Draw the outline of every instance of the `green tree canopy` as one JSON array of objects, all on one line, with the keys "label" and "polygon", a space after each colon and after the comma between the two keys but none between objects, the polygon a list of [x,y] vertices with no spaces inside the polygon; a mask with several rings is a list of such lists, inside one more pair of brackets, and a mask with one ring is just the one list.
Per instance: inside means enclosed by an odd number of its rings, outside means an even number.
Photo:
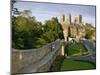
[{"label": "green tree canopy", "polygon": [[59,39],[63,39],[63,35],[62,28],[59,22],[58,23],[58,19],[53,17],[51,20],[47,20],[44,25],[44,32],[42,36],[42,37],[48,41],[49,42],[55,41],[55,40],[59,38]]},{"label": "green tree canopy", "polygon": [[84,27],[85,27],[85,29],[86,33],[85,38],[90,39],[93,37],[91,36],[95,36],[95,31],[96,33],[95,26],[94,28],[91,24],[87,23],[86,23]]},{"label": "green tree canopy", "polygon": [[13,17],[12,20],[12,36],[13,44],[14,48],[32,48],[32,44],[37,37],[41,37],[39,36],[43,33],[42,32],[41,26],[42,26],[40,22],[36,22],[35,18],[34,17],[30,18],[21,16],[16,16],[18,17]]},{"label": "green tree canopy", "polygon": [[24,17],[23,15],[15,16],[17,17],[13,16],[12,19],[12,44],[13,48],[17,48],[26,49],[32,48],[41,47],[41,46],[54,41],[57,39],[63,39],[63,35],[62,28],[60,24],[61,23],[59,23],[57,18],[53,18],[50,20],[46,21],[44,25],[40,22],[37,22],[34,16],[32,17],[30,16],[26,17],[24,13]]}]

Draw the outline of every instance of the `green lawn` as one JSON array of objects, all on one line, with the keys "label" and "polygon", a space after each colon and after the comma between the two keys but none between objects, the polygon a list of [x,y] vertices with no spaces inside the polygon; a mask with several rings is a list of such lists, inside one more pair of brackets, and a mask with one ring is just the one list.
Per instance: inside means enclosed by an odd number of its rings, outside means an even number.
[{"label": "green lawn", "polygon": [[83,61],[85,62],[81,61],[75,61],[68,59],[64,59],[64,60],[61,67],[61,71],[65,71],[78,70],[82,70],[91,69],[95,69],[95,65],[91,63],[87,62]]},{"label": "green lawn", "polygon": [[78,43],[72,43],[68,44],[65,48],[65,55],[67,52],[68,57],[69,56],[82,55],[87,54],[88,54],[88,53],[86,49],[83,45],[84,44]]}]

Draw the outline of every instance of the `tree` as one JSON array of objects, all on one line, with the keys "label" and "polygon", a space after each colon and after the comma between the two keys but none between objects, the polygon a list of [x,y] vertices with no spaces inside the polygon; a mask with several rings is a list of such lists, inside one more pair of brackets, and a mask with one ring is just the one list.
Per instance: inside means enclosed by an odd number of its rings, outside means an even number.
[{"label": "tree", "polygon": [[16,9],[14,6],[14,5],[16,2],[17,1],[13,0],[11,1],[11,5],[12,15],[16,15],[14,14],[19,15],[21,13],[19,12],[17,7]]},{"label": "tree", "polygon": [[29,17],[31,18],[20,16],[16,16],[18,17],[13,17],[12,20],[12,40],[13,44],[12,42],[13,46],[12,44],[13,48],[17,48],[26,49],[33,48],[33,44],[36,39],[40,37],[42,33],[41,24],[41,23],[36,21],[35,18],[31,17],[33,18]]},{"label": "tree", "polygon": [[94,35],[95,31],[95,26],[94,28],[91,24],[87,23],[86,23],[84,27],[85,27],[85,29],[86,33],[85,38],[89,39],[93,38],[91,37],[96,35]]},{"label": "tree", "polygon": [[90,39],[92,39],[92,36],[94,36],[94,32],[96,31],[93,30],[88,30],[86,33],[86,34],[85,38]]},{"label": "tree", "polygon": [[63,39],[63,34],[61,25],[59,23],[57,18],[53,18],[50,20],[46,21],[44,25],[40,22],[37,22],[34,16],[33,17],[29,16],[30,17],[23,16],[19,15],[21,16],[12,17],[12,44],[13,48],[22,49],[27,49],[41,47],[41,46],[54,41],[57,39]]},{"label": "tree", "polygon": [[29,10],[24,10],[20,12],[20,15],[26,17],[31,17],[32,16],[32,12]]},{"label": "tree", "polygon": [[44,25],[44,32],[42,36],[42,38],[46,39],[46,41],[50,42],[54,41],[59,38],[59,39],[63,39],[63,35],[62,28],[59,22],[58,23],[58,19],[53,17],[51,20],[47,20]]}]

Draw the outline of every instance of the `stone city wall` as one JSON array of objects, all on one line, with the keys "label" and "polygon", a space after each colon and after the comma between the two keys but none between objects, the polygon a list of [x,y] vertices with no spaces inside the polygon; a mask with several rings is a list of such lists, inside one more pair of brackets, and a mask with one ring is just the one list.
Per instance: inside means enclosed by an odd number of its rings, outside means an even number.
[{"label": "stone city wall", "polygon": [[[17,73],[26,67],[28,67],[28,65],[38,63],[36,62],[40,62],[40,60],[41,60],[45,57],[52,52],[53,49],[52,48],[53,43],[55,45],[55,49],[57,49],[59,44],[61,43],[59,42],[61,41],[57,40],[56,41],[42,47],[37,49],[30,49],[24,50],[12,49],[12,67],[11,65],[12,69],[12,73]],[[49,62],[47,62],[51,60],[50,59],[52,59],[53,55],[52,54],[51,57],[49,57],[46,59],[50,58],[49,60],[48,61],[46,60],[47,64],[49,64]],[[57,52],[55,51],[53,54],[54,54]],[[45,66],[46,64],[46,63],[44,64]],[[42,67],[44,66],[39,66]]]}]

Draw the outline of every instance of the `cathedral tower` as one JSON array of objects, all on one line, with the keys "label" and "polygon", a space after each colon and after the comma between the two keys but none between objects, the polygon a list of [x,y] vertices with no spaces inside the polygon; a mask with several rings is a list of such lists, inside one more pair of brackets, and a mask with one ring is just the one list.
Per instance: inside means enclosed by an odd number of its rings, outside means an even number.
[{"label": "cathedral tower", "polygon": [[71,24],[71,15],[70,14],[66,16],[66,22],[67,24]]},{"label": "cathedral tower", "polygon": [[65,19],[65,15],[62,15],[60,18],[60,22],[62,26],[63,30],[63,33],[65,41],[69,40],[68,39],[68,27],[71,22],[71,16],[69,14]]},{"label": "cathedral tower", "polygon": [[79,16],[75,16],[74,21],[75,24],[81,24],[82,22],[82,15],[77,15]]}]

